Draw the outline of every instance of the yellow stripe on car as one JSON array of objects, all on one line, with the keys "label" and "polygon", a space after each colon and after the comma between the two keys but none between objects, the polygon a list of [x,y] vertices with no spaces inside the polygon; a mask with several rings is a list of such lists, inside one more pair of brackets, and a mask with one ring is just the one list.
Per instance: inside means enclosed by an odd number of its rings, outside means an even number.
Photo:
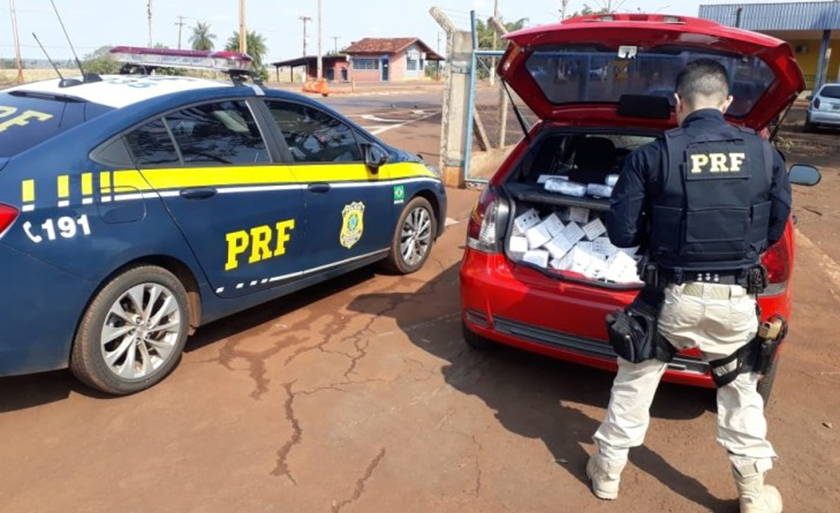
[{"label": "yellow stripe on car", "polygon": [[180,189],[196,187],[212,187],[291,184],[302,184],[316,182],[338,183],[343,182],[373,182],[422,177],[438,178],[423,165],[418,163],[398,163],[384,166],[378,172],[374,172],[364,164],[356,164],[245,166],[146,169],[141,172],[136,170],[114,171],[113,185],[118,192]]},{"label": "yellow stripe on car", "polygon": [[59,199],[64,199],[69,198],[70,193],[69,180],[69,175],[61,175],[57,177],[57,195]]},{"label": "yellow stripe on car", "polygon": [[22,203],[31,203],[35,201],[35,181],[30,179],[22,181]]}]

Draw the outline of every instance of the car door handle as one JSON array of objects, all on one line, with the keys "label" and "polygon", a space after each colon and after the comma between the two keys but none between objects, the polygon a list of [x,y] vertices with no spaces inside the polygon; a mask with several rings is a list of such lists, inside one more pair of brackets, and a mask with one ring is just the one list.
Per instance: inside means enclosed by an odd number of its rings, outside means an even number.
[{"label": "car door handle", "polygon": [[313,183],[308,186],[308,191],[315,193],[325,193],[331,191],[331,185],[327,183]]},{"label": "car door handle", "polygon": [[186,199],[207,199],[212,197],[216,195],[218,191],[214,188],[188,188],[190,189],[185,189],[180,192],[180,196]]}]

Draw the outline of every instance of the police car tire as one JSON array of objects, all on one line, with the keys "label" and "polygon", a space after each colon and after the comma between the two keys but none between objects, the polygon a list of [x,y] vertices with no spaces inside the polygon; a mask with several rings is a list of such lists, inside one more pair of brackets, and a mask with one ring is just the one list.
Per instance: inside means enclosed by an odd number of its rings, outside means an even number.
[{"label": "police car tire", "polygon": [[[179,362],[189,331],[190,317],[188,296],[182,284],[174,274],[162,268],[154,266],[138,266],[125,271],[109,281],[97,294],[87,309],[76,334],[70,359],[70,369],[76,378],[88,385],[103,392],[114,395],[127,395],[139,392],[152,386],[164,379]],[[179,335],[168,360],[148,375],[137,380],[129,380],[121,379],[108,369],[102,355],[101,347],[101,332],[105,319],[114,303],[129,289],[144,283],[159,283],[171,291],[180,309],[181,322]]]},{"label": "police car tire", "polygon": [[[421,269],[429,257],[433,248],[438,228],[438,221],[436,218],[434,210],[427,199],[420,197],[415,197],[405,207],[397,223],[391,246],[389,255],[385,263],[385,268],[392,272],[403,275],[411,274]],[[400,249],[402,228],[411,212],[420,207],[424,208],[427,212],[431,220],[431,236],[428,249],[423,257],[418,263],[411,265],[403,259]]]},{"label": "police car tire", "polygon": [[777,358],[770,367],[769,371],[762,377],[758,384],[758,391],[764,401],[765,409],[770,401],[771,395],[775,380],[779,363],[779,359]]},{"label": "police car tire", "polygon": [[482,351],[489,351],[498,348],[498,344],[495,342],[484,337],[482,337],[471,331],[466,324],[467,323],[462,322],[462,334],[465,341],[471,348]]}]

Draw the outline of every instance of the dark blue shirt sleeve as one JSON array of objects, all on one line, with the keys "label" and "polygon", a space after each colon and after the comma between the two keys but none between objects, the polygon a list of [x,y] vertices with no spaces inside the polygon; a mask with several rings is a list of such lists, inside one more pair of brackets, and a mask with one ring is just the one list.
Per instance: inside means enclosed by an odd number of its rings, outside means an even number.
[{"label": "dark blue shirt sleeve", "polygon": [[787,222],[791,212],[792,200],[792,193],[784,158],[778,150],[773,150],[774,158],[773,180],[770,193],[771,208],[768,241],[771,246],[777,242],[783,237]]},{"label": "dark blue shirt sleeve", "polygon": [[607,216],[607,227],[610,240],[616,246],[622,248],[628,248],[640,245],[645,235],[644,216],[646,205],[647,178],[650,172],[652,146],[648,145],[633,152],[626,160],[611,199],[610,210]]}]

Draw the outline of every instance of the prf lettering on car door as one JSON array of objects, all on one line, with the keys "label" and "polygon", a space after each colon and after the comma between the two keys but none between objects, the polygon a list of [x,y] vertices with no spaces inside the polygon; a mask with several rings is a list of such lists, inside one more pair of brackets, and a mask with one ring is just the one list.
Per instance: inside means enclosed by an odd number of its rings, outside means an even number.
[{"label": "prf lettering on car door", "polygon": [[248,230],[242,230],[226,234],[227,248],[227,260],[225,266],[225,271],[231,271],[236,269],[240,266],[241,260],[247,260],[247,264],[252,264],[284,255],[286,251],[286,243],[292,238],[290,233],[295,227],[295,220],[278,221],[274,226],[268,225],[255,227]]},{"label": "prf lettering on car door", "polygon": [[[18,109],[14,107],[0,105],[0,134],[9,128],[15,126],[27,126],[32,120],[40,122],[47,121],[53,117],[52,115],[32,110],[27,110],[15,116],[14,115],[18,113]],[[8,117],[14,116],[9,119],[3,119]]]}]

